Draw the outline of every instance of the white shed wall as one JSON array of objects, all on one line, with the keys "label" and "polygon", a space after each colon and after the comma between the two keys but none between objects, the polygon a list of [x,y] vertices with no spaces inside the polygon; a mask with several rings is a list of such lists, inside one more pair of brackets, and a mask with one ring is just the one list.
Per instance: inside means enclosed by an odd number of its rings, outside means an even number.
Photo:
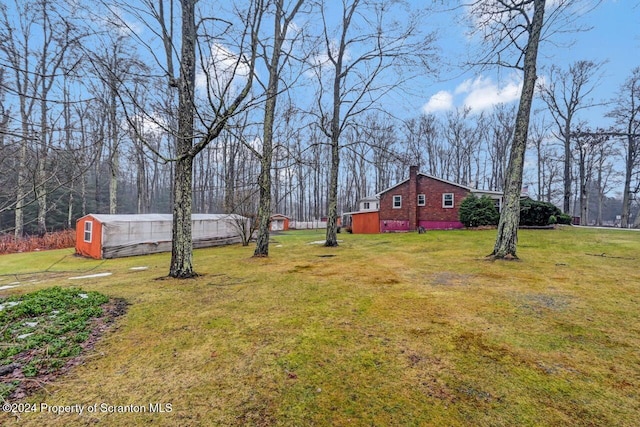
[{"label": "white shed wall", "polygon": [[[150,214],[146,215],[92,215],[102,223],[102,250],[104,258],[110,258],[170,251],[172,236],[172,215],[158,214]],[[193,214],[192,219],[192,233],[194,248],[199,248],[241,242],[237,225],[238,220],[247,223],[246,229],[249,230],[249,219],[238,215],[214,214]]]}]

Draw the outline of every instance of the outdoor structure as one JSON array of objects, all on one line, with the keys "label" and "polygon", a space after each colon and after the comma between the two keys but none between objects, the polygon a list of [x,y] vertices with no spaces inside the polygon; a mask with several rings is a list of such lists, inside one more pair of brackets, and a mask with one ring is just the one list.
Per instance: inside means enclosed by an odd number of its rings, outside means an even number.
[{"label": "outdoor structure", "polygon": [[[116,215],[90,214],[76,220],[76,253],[83,256],[99,259],[121,257],[171,251],[172,231],[172,214],[164,214]],[[244,230],[250,230],[249,218],[233,214],[192,214],[192,226],[193,248],[201,248],[241,242],[240,234],[244,223]]]},{"label": "outdoor structure", "polygon": [[[503,193],[492,191],[480,190],[438,178],[418,172],[417,167],[411,166],[409,178],[379,193],[373,197],[368,197],[360,203],[360,211],[344,214],[350,218],[352,233],[371,233],[413,231],[420,229],[449,229],[462,228],[463,224],[459,220],[459,208],[461,201],[470,194],[474,194],[478,197],[487,196],[495,200],[496,205],[500,211]],[[372,208],[376,199],[380,201],[377,209]],[[368,203],[369,210],[362,209]]]},{"label": "outdoor structure", "polygon": [[271,228],[270,226],[271,231],[284,231],[289,230],[289,224],[290,218],[284,215],[280,214],[273,214],[270,218],[271,224]]},{"label": "outdoor structure", "polygon": [[380,220],[379,211],[375,210],[374,211],[368,210],[370,211],[352,212],[346,215],[351,215],[351,227],[352,233],[363,234],[375,234],[380,233]]}]

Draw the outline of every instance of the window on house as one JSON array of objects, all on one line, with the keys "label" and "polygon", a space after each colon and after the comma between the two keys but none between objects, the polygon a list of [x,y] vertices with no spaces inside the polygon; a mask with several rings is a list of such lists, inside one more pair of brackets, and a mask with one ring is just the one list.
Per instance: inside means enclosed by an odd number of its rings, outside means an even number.
[{"label": "window on house", "polygon": [[370,209],[370,202],[364,202],[363,205],[364,205],[364,209],[366,210]]},{"label": "window on house", "polygon": [[91,221],[86,221],[84,224],[84,242],[86,242],[90,243],[92,240],[92,226],[93,222]]},{"label": "window on house", "polygon": [[396,209],[401,208],[402,206],[402,196],[400,195],[394,195],[393,198],[393,208]]},{"label": "window on house", "polygon": [[443,208],[453,208],[454,206],[454,194],[452,193],[444,193],[443,196]]},{"label": "window on house", "polygon": [[418,197],[417,202],[418,206],[425,206],[426,204],[426,198],[425,194],[419,194]]}]

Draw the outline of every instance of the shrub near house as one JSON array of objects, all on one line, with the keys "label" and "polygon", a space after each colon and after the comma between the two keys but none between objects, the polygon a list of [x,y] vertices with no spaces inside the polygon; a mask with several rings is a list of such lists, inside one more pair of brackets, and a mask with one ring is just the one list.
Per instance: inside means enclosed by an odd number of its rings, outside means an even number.
[{"label": "shrub near house", "polygon": [[493,225],[497,225],[499,220],[500,215],[493,200],[486,196],[478,197],[473,194],[471,194],[463,200],[460,206],[459,211],[460,222],[461,222],[467,227],[473,227]]},{"label": "shrub near house", "polygon": [[521,200],[520,205],[520,226],[545,226],[553,223],[553,216],[558,224],[570,224],[571,220],[570,216],[562,214],[561,210],[556,206],[551,203],[532,200],[534,199],[526,198]]},{"label": "shrub near house", "polygon": [[[551,203],[538,201],[529,198],[525,198],[520,201],[520,226],[541,226],[552,225],[557,223],[564,224],[570,224],[571,217],[562,213],[559,208]],[[479,198],[473,194],[471,194],[464,199],[460,205],[459,213],[460,221],[467,227],[474,227],[498,224],[500,216],[496,208],[493,200],[485,196]]]}]

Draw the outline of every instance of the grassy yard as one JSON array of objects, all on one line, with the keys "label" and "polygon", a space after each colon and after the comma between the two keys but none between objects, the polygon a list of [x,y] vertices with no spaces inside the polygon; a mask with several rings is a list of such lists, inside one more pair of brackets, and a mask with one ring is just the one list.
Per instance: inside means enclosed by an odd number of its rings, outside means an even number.
[{"label": "grassy yard", "polygon": [[[70,249],[0,257],[0,287],[19,281],[19,286],[0,291],[0,295],[30,292],[49,286],[76,287],[129,301],[128,311],[79,366],[24,401],[23,415],[0,414],[1,425],[40,426],[108,425],[225,426],[581,426],[640,426],[640,232],[562,228],[555,230],[521,230],[518,262],[486,262],[496,231],[447,231],[422,234],[338,235],[343,240],[337,249],[308,243],[324,239],[321,232],[289,232],[275,236],[269,259],[251,259],[253,247],[236,246],[195,251],[195,265],[201,277],[183,282],[167,278],[169,254],[102,261],[75,258]],[[69,280],[73,277],[106,272],[111,276]]]}]

